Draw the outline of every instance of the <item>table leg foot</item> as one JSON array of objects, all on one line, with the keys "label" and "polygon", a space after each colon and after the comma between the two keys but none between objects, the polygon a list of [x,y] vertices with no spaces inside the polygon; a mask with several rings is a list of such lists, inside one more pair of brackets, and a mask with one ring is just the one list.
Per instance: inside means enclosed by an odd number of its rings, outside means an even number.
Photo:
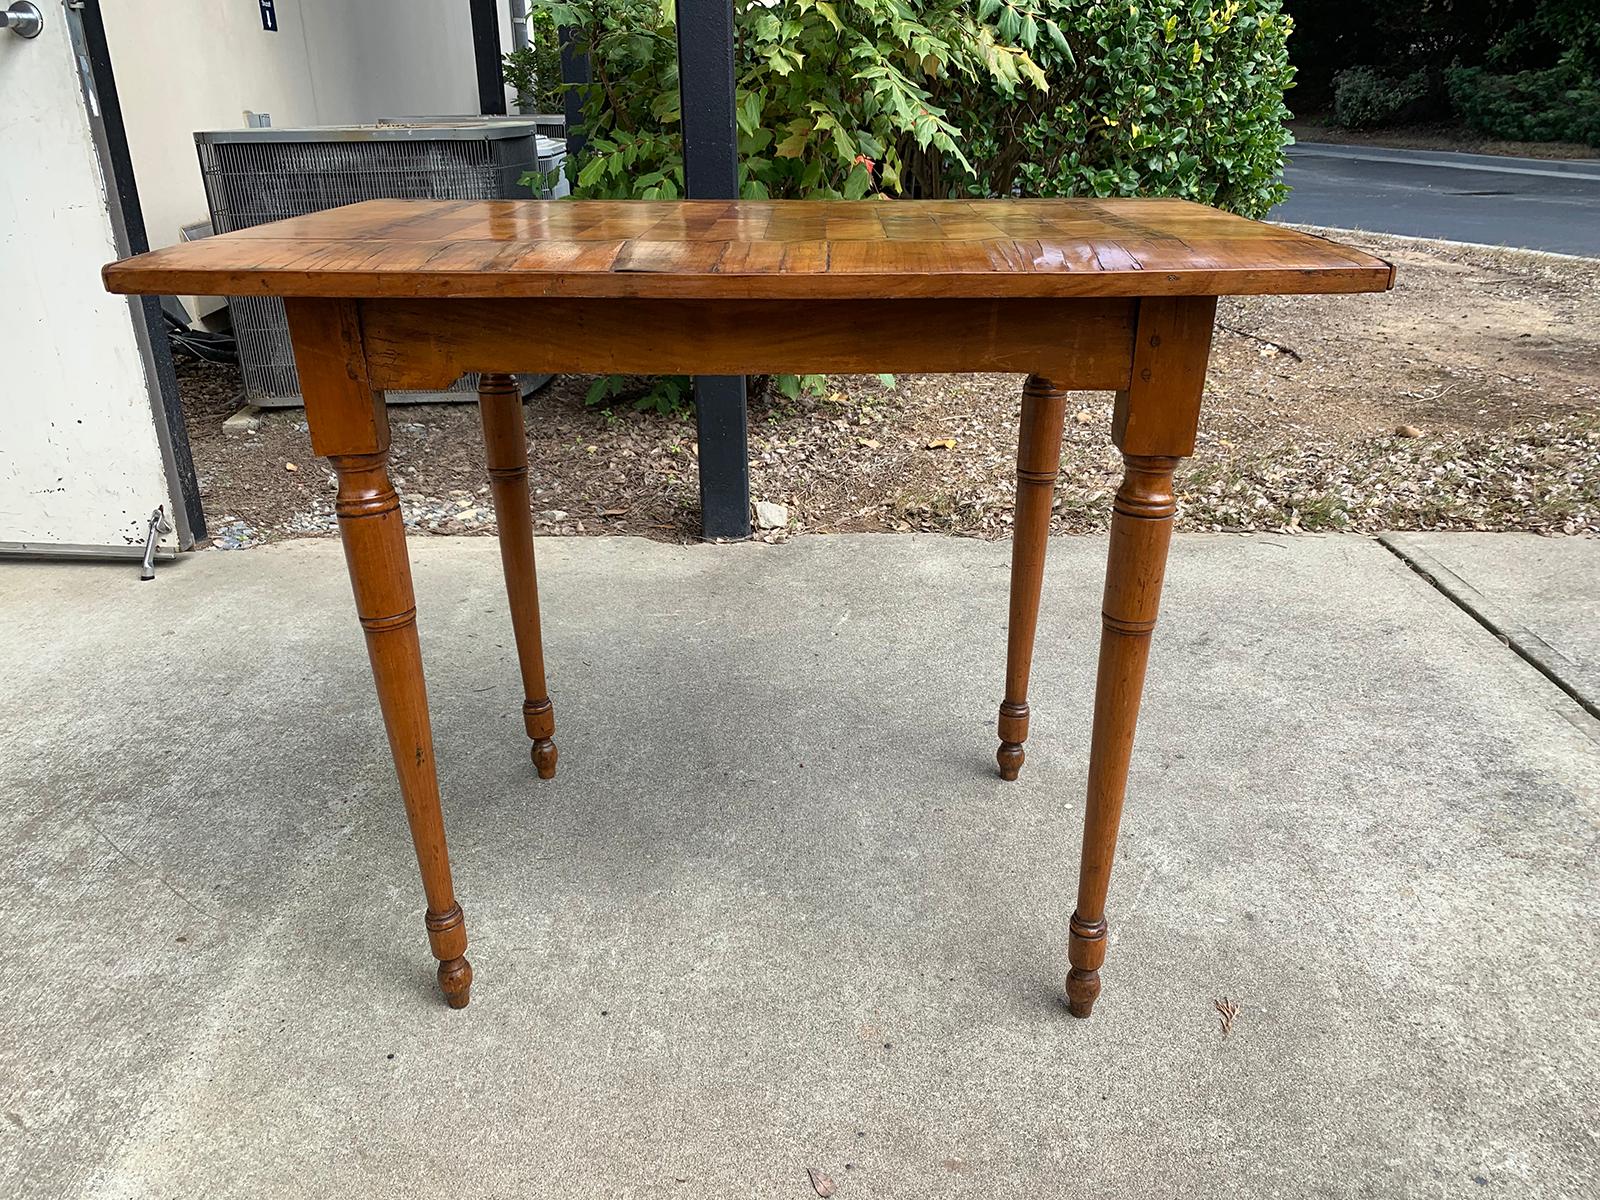
[{"label": "table leg foot", "polygon": [[1065,983],[1069,1013],[1077,1019],[1088,1019],[1092,1014],[1092,1008],[1101,991],[1100,972],[1073,968],[1069,973]]},{"label": "table leg foot", "polygon": [[1029,707],[1026,700],[1038,615],[1054,488],[1059,469],[1066,394],[1047,379],[1031,374],[1025,384],[1022,402],[1017,465],[1017,495],[1012,555],[1005,694],[999,711],[997,763],[1002,780],[1016,781],[1025,759],[1023,746],[1028,734]]},{"label": "table leg foot", "polygon": [[466,957],[459,957],[439,964],[437,973],[440,986],[444,994],[448,1007],[455,1009],[465,1008],[470,1002],[470,990],[473,974],[471,966]]},{"label": "table leg foot", "polygon": [[439,961],[437,974],[440,987],[449,1006],[454,1009],[465,1008],[469,1002],[473,971],[464,954],[466,943],[464,914],[457,903],[444,913],[437,913],[430,909],[426,915],[425,921],[433,954]]},{"label": "table leg foot", "polygon": [[535,738],[532,743],[531,756],[538,775],[542,779],[550,779],[555,776],[558,757],[558,750],[552,739],[546,738]]},{"label": "table leg foot", "polygon": [[1105,953],[1106,924],[1103,919],[1092,922],[1084,921],[1075,912],[1070,923],[1069,958],[1071,966],[1065,985],[1069,1011],[1073,1016],[1081,1019],[1088,1018],[1101,991],[1099,968],[1103,964]]},{"label": "table leg foot", "polygon": [[1016,781],[1025,759],[1023,744],[1027,736],[1029,709],[1026,702],[1005,701],[1000,705],[998,727],[1001,742],[996,755],[1001,779],[1008,781]]},{"label": "table leg foot", "polygon": [[526,700],[522,706],[526,732],[532,743],[530,755],[540,779],[550,779],[555,776],[558,756],[558,751],[553,739],[554,729],[553,706],[548,696],[535,700]]},{"label": "table leg foot", "polygon": [[524,701],[523,712],[526,732],[532,743],[530,755],[541,780],[555,777],[558,751],[553,739],[554,727],[552,702],[547,697],[537,700]]}]

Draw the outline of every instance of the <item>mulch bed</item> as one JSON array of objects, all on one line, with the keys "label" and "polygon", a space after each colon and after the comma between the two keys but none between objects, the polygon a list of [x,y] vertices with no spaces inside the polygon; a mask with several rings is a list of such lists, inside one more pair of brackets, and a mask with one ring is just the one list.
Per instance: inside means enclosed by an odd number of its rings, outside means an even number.
[{"label": "mulch bed", "polygon": [[[1600,530],[1600,263],[1375,235],[1344,236],[1400,265],[1396,291],[1371,297],[1226,297],[1220,306],[1199,447],[1179,473],[1181,529],[1249,531],[1480,529],[1590,535]],[[801,532],[930,530],[977,537],[1004,536],[1011,525],[1020,376],[909,376],[888,388],[873,377],[834,377],[826,395],[791,401],[771,391],[751,397],[750,454],[752,498],[786,505],[789,524],[757,535],[773,541]],[[684,542],[699,535],[694,418],[584,405],[587,378],[559,378],[527,404],[535,509],[542,533],[627,534]],[[237,547],[333,531],[331,474],[311,453],[300,410],[268,410],[252,435],[224,435],[220,422],[241,403],[236,371],[185,363],[180,376],[209,525],[218,546]],[[492,531],[477,411],[471,404],[394,407],[394,475],[414,531],[456,534]],[[1081,392],[1071,401],[1053,526],[1060,533],[1104,529],[1120,467],[1108,436],[1111,395]]]}]

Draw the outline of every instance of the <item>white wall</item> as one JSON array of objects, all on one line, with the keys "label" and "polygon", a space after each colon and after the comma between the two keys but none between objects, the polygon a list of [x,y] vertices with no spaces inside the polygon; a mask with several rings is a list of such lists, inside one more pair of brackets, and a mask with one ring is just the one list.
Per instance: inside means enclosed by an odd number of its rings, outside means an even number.
[{"label": "white wall", "polygon": [[[104,4],[102,10],[140,197],[152,248],[177,242],[180,227],[208,215],[192,135],[197,130],[243,127],[245,110],[270,113],[274,126],[360,123],[388,116],[477,112],[477,89],[468,0],[277,0],[278,32],[263,31],[256,0],[142,0]],[[509,3],[501,1],[502,47],[510,49]]]},{"label": "white wall", "polygon": [[142,546],[148,514],[159,503],[174,511],[132,312],[127,298],[107,294],[100,283],[99,267],[119,256],[101,169],[61,4],[40,4],[46,27],[31,41],[0,31],[0,276],[4,329],[0,345],[0,545],[7,549],[72,546]]}]

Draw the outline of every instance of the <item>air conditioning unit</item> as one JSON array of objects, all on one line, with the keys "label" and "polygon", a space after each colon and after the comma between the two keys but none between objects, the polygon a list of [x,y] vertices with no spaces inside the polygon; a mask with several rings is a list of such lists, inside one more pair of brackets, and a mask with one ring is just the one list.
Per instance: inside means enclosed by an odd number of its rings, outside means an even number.
[{"label": "air conditioning unit", "polygon": [[566,132],[564,114],[539,114],[518,113],[514,114],[486,114],[479,117],[456,115],[438,115],[383,117],[379,118],[379,124],[422,125],[458,124],[464,121],[476,121],[502,123],[528,122],[534,124],[540,136],[565,142]]},{"label": "air conditioning unit", "polygon": [[[518,182],[525,172],[559,170],[565,145],[539,136],[534,121],[482,121],[467,117],[451,123],[384,124],[305,128],[254,128],[197,132],[195,136],[213,229],[224,233],[370,199],[509,199],[534,195]],[[272,297],[229,297],[247,400],[263,407],[293,406],[302,403],[282,301]],[[390,393],[400,403],[472,399],[477,377],[468,376],[445,393]],[[525,391],[538,386],[548,377],[523,377]]]}]

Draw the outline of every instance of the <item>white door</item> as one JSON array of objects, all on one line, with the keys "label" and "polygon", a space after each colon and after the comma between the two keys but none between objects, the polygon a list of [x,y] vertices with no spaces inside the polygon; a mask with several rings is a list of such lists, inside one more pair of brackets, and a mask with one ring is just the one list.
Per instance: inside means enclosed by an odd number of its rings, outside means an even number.
[{"label": "white door", "polygon": [[176,513],[140,340],[143,335],[127,298],[104,293],[99,268],[119,255],[108,190],[64,5],[58,0],[36,0],[44,28],[31,40],[0,28],[0,365],[0,551],[132,553],[142,549],[151,512],[159,504]]}]

